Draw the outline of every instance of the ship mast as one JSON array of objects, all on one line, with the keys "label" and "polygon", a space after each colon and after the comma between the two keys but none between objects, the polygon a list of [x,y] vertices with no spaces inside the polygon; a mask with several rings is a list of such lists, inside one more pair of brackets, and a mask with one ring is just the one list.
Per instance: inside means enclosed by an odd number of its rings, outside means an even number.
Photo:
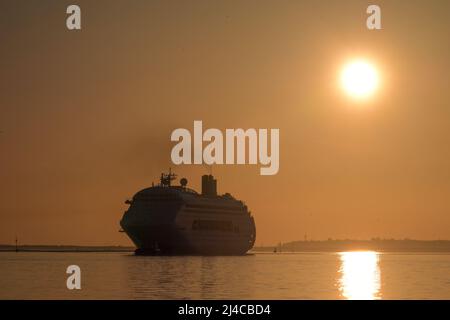
[{"label": "ship mast", "polygon": [[175,180],[177,176],[177,175],[172,173],[171,170],[171,168],[169,168],[169,173],[167,174],[162,173],[160,179],[160,185],[164,187],[170,187],[171,185],[171,181]]}]

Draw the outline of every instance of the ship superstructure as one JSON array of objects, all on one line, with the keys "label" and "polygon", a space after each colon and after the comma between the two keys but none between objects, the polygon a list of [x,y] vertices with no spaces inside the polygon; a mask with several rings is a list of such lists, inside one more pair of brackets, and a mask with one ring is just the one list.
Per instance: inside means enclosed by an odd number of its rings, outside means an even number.
[{"label": "ship superstructure", "polygon": [[187,254],[210,255],[243,255],[254,246],[256,231],[254,219],[244,202],[236,199],[228,193],[217,195],[217,180],[211,175],[202,175],[202,189],[201,194],[187,187],[187,180],[183,178],[178,186],[171,185],[177,175],[170,173],[161,175],[159,184],[142,190],[136,193],[131,200],[125,202],[130,205],[120,222],[121,226],[136,246],[136,254]]}]

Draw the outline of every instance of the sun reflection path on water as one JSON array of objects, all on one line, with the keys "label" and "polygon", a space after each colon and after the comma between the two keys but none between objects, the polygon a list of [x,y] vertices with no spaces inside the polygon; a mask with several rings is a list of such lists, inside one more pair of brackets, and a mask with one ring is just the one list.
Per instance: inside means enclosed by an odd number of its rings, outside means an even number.
[{"label": "sun reflection path on water", "polygon": [[341,294],[345,299],[356,300],[372,300],[381,298],[380,285],[379,253],[372,251],[357,251],[353,252],[345,252],[339,253],[341,266],[340,264],[339,274],[340,276],[338,283]]}]

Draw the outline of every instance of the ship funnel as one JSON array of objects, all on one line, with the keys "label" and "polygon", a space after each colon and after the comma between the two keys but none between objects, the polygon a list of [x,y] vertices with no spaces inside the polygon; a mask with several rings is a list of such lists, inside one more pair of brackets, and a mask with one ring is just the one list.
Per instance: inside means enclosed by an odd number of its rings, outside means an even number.
[{"label": "ship funnel", "polygon": [[203,175],[202,178],[202,195],[211,196],[217,196],[217,180],[211,175]]}]

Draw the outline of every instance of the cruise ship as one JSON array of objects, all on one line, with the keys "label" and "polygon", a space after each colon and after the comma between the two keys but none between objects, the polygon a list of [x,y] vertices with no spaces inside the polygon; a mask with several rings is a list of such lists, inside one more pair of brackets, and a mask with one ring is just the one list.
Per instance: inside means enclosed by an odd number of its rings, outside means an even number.
[{"label": "cruise ship", "polygon": [[125,202],[129,207],[124,214],[120,222],[121,227],[137,247],[135,253],[139,255],[244,255],[253,247],[256,236],[256,229],[254,219],[244,202],[236,199],[229,192],[222,195],[217,195],[217,180],[211,175],[202,175],[202,189],[200,193],[187,187],[188,179],[182,178],[179,186],[172,185],[172,181],[176,180],[176,175],[170,172],[166,174],[161,174],[160,183],[137,192],[132,199]]}]

